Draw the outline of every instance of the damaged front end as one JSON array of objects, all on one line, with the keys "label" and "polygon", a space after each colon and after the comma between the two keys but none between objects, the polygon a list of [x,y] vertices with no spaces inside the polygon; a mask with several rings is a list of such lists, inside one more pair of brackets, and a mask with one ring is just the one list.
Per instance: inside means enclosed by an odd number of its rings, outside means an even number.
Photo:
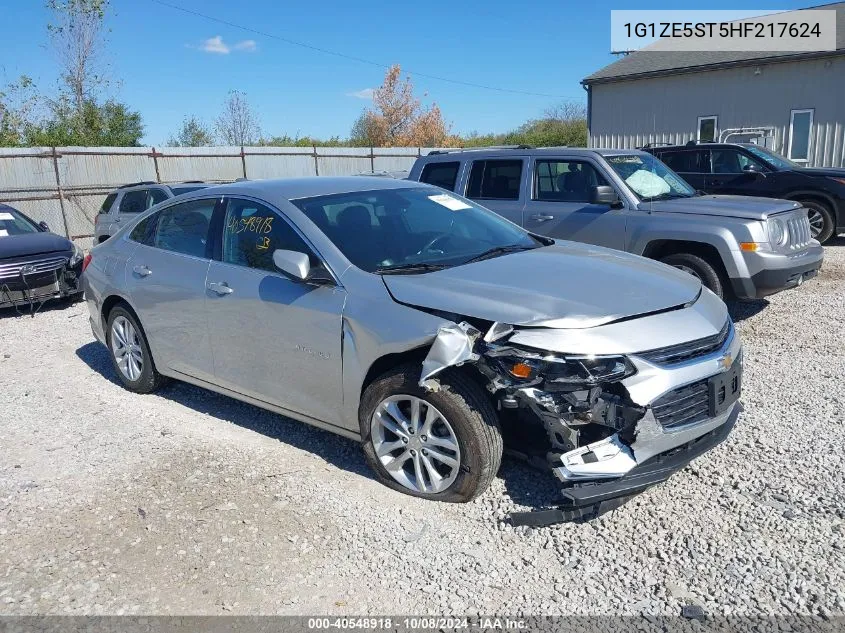
[{"label": "damaged front end", "polygon": [[565,484],[560,508],[511,515],[514,525],[541,525],[570,520],[587,520],[613,509],[650,486],[660,482],[724,439],[732,428],[741,407],[731,406],[738,396],[740,378],[736,377],[735,396],[717,416],[669,429],[657,419],[652,405],[635,403],[623,381],[638,373],[633,361],[625,355],[569,355],[547,352],[508,342],[515,328],[496,322],[484,333],[466,321],[441,327],[424,363],[420,383],[426,389],[437,389],[437,374],[446,368],[471,363],[478,370],[487,389],[497,403],[508,452],[522,456],[535,465],[548,468]]}]

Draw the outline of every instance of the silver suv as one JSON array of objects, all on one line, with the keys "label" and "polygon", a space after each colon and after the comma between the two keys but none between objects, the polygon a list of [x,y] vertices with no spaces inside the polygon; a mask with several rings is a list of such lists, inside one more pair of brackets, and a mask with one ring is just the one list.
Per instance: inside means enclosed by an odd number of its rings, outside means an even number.
[{"label": "silver suv", "polygon": [[162,184],[149,181],[124,185],[109,194],[104,201],[95,219],[95,244],[103,242],[116,232],[122,225],[136,218],[138,214],[167,199],[195,191],[211,185],[198,181],[193,181],[175,184]]},{"label": "silver suv", "polygon": [[473,150],[435,151],[416,160],[408,179],[433,184],[473,199],[532,232],[556,238],[574,240],[613,248],[659,260],[694,275],[719,297],[731,295],[741,299],[760,298],[788,288],[793,288],[817,274],[823,261],[823,248],[812,238],[806,210],[798,202],[765,198],[700,194],[653,155],[641,151],[565,148],[530,148],[522,146]]},{"label": "silver suv", "polygon": [[198,385],[360,441],[377,478],[395,490],[434,500],[466,502],[483,492],[498,471],[504,445],[552,470],[564,485],[565,506],[514,520],[542,522],[594,516],[667,477],[726,437],[740,413],[741,344],[724,303],[692,276],[660,263],[613,250],[535,236],[469,200],[429,185],[378,177],[324,178],[234,183],[167,201],[123,226],[113,238],[93,248],[82,276],[94,336],[108,347],[117,377],[129,391],[152,393],[168,377]]}]

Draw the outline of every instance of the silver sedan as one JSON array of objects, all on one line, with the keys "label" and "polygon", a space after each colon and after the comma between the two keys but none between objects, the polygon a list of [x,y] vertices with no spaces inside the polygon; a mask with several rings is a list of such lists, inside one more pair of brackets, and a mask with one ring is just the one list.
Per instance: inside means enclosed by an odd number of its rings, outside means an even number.
[{"label": "silver sedan", "polygon": [[[128,390],[154,392],[168,377],[204,387],[360,441],[378,479],[396,490],[441,501],[469,501],[486,489],[499,468],[504,444],[552,469],[570,496],[564,519],[601,513],[613,499],[625,498],[663,480],[726,436],[740,411],[741,349],[724,304],[692,277],[660,263],[616,251],[535,236],[468,199],[419,183],[370,176],[245,182],[206,189],[155,206],[90,253],[83,276],[93,333],[109,348],[118,377]],[[652,467],[659,455],[663,468]]]}]

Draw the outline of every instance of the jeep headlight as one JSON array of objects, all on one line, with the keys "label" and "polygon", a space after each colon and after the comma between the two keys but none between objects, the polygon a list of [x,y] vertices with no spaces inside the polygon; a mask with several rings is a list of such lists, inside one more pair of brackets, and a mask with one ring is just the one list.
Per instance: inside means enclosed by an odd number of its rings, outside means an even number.
[{"label": "jeep headlight", "polygon": [[73,244],[73,251],[71,256],[69,260],[68,266],[72,268],[82,261],[84,254],[81,248],[75,244]]},{"label": "jeep headlight", "polygon": [[788,237],[788,231],[786,225],[783,220],[776,218],[770,218],[768,221],[768,229],[770,241],[772,244],[780,246],[784,245],[787,241]]},{"label": "jeep headlight", "polygon": [[620,355],[598,356],[545,356],[517,353],[501,356],[497,359],[504,370],[514,378],[527,381],[542,379],[547,387],[555,386],[561,389],[590,387],[603,383],[618,382],[636,373],[636,369],[627,357]]}]

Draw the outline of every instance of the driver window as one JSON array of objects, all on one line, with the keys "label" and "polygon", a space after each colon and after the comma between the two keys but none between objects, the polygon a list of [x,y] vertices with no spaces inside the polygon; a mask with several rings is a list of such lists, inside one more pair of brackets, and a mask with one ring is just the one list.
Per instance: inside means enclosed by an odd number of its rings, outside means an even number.
[{"label": "driver window", "polygon": [[223,262],[271,272],[279,272],[273,261],[273,252],[277,249],[291,250],[308,254],[313,266],[319,262],[305,242],[288,223],[274,211],[263,205],[252,201],[232,198],[227,201],[223,237]]},{"label": "driver window", "polygon": [[544,201],[590,202],[593,188],[597,186],[604,186],[608,184],[601,174],[589,163],[582,161],[550,160],[537,160],[535,168],[535,200]]},{"label": "driver window", "polygon": [[733,173],[740,174],[747,165],[753,165],[758,169],[762,171],[763,167],[760,163],[734,149],[725,149],[715,150],[712,150],[712,167],[713,173]]}]

